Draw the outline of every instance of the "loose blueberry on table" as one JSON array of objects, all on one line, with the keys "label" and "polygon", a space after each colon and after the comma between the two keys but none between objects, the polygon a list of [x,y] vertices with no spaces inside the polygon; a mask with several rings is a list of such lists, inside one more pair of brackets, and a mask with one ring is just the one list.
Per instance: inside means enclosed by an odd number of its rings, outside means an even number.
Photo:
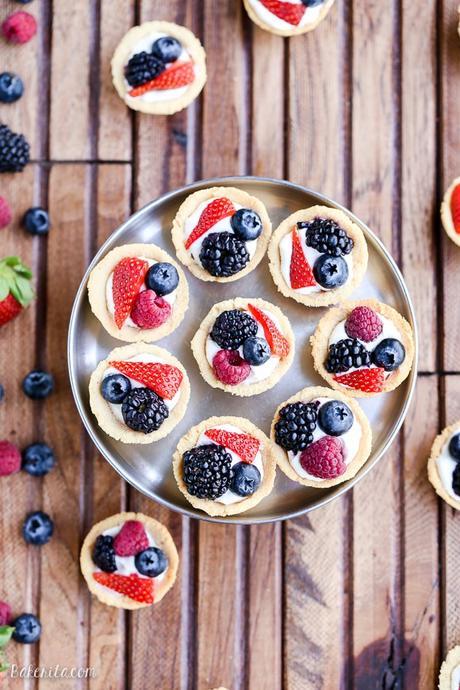
[{"label": "loose blueberry on table", "polygon": [[49,214],[42,207],[33,207],[26,211],[22,220],[25,230],[32,235],[45,235],[49,232],[50,226]]},{"label": "loose blueberry on table", "polygon": [[38,400],[47,398],[54,390],[54,377],[48,372],[40,370],[33,370],[27,374],[22,383],[22,387],[25,394],[32,399]]},{"label": "loose blueberry on table", "polygon": [[22,533],[25,541],[29,544],[37,546],[41,546],[49,542],[54,532],[54,524],[51,518],[45,513],[41,511],[35,511],[27,516],[23,524]]},{"label": "loose blueberry on table", "polygon": [[35,615],[28,613],[23,613],[14,620],[11,624],[14,628],[14,631],[12,636],[15,641],[22,644],[32,644],[36,642],[40,639],[42,627],[40,621]]},{"label": "loose blueberry on table", "polygon": [[34,443],[26,447],[22,453],[22,469],[29,474],[33,476],[40,477],[49,473],[53,468],[55,464],[55,458],[53,450],[46,443]]},{"label": "loose blueberry on table", "polygon": [[13,103],[20,99],[24,91],[24,86],[20,77],[10,72],[4,72],[0,74],[0,102],[7,103]]}]

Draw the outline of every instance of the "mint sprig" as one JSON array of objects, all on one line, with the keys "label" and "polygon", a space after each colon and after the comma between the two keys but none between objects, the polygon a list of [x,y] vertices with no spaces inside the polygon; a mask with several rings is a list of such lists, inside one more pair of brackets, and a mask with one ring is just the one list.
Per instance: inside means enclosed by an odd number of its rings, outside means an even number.
[{"label": "mint sprig", "polygon": [[34,299],[35,293],[31,284],[32,273],[30,269],[22,263],[18,257],[12,256],[0,260],[0,302],[4,299],[11,293],[20,304],[25,308]]},{"label": "mint sprig", "polygon": [[15,628],[11,626],[5,625],[0,627],[0,673],[6,671],[10,666],[8,661],[4,650],[10,641]]}]

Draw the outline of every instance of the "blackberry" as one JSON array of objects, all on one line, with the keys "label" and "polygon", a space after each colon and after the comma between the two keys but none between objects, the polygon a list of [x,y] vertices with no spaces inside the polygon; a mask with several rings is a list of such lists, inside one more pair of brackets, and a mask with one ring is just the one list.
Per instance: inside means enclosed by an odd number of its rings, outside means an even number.
[{"label": "blackberry", "polygon": [[325,365],[326,370],[330,373],[334,373],[345,372],[352,368],[370,367],[371,363],[371,353],[356,339],[349,339],[340,340],[336,343],[329,346],[329,353]]},{"label": "blackberry", "polygon": [[0,173],[5,172],[21,172],[29,161],[30,153],[30,145],[22,134],[17,134],[12,131],[4,124],[0,124]]},{"label": "blackberry", "polygon": [[289,404],[282,408],[279,414],[279,418],[275,425],[275,439],[277,444],[287,451],[300,452],[313,442],[313,433],[316,427],[317,421],[318,402],[309,403],[296,402]]},{"label": "blackberry", "polygon": [[459,496],[460,496],[460,463],[457,463],[457,464],[453,472],[452,479],[452,488],[455,494]]},{"label": "blackberry", "polygon": [[202,245],[199,257],[202,267],[215,277],[229,277],[241,271],[246,266],[250,259],[250,256],[244,242],[238,239],[234,234],[227,232],[222,232],[218,233],[210,233],[205,239]]},{"label": "blackberry", "polygon": [[222,348],[228,350],[237,350],[248,338],[256,336],[258,330],[258,326],[255,320],[251,315],[244,311],[236,309],[222,312],[217,318],[211,331],[211,338]]},{"label": "blackberry", "polygon": [[141,86],[155,78],[162,72],[165,70],[165,64],[155,56],[146,52],[140,52],[131,57],[125,68],[125,76],[130,86],[135,87]]},{"label": "blackberry", "polygon": [[229,453],[222,446],[213,444],[205,444],[186,451],[183,456],[183,479],[186,485],[188,493],[198,498],[214,500],[220,497],[229,489],[232,476],[231,465],[232,461]]},{"label": "blackberry", "polygon": [[147,388],[138,387],[131,390],[124,399],[122,405],[122,415],[126,424],[130,429],[147,434],[158,429],[169,415],[169,411],[164,402],[155,392]]},{"label": "blackberry", "polygon": [[352,251],[354,244],[353,240],[347,235],[346,231],[342,228],[332,219],[317,217],[310,221],[300,222],[297,224],[299,229],[305,229],[305,240],[307,245],[315,249],[322,254],[327,254],[336,257],[348,254]]},{"label": "blackberry", "polygon": [[97,567],[101,569],[102,571],[111,573],[116,571],[117,568],[115,556],[115,550],[113,544],[113,536],[105,535],[100,534],[97,538],[93,549],[92,558]]}]

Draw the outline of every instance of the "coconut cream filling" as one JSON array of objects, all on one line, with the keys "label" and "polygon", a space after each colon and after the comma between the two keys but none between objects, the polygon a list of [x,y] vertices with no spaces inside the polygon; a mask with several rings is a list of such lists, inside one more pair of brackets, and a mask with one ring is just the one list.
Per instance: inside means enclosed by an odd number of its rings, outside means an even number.
[{"label": "coconut cream filling", "polygon": [[436,459],[436,466],[441,483],[446,492],[455,500],[460,503],[460,496],[454,492],[452,484],[453,482],[453,473],[458,463],[451,455],[449,451],[449,445],[452,435],[443,446],[440,454]]},{"label": "coconut cream filling", "polygon": [[[298,25],[294,25],[278,17],[265,7],[260,0],[248,0],[250,5],[262,21],[269,26],[275,29],[283,30],[301,27],[311,24],[317,21],[325,3],[324,2],[315,7],[306,7],[305,12],[299,24]],[[287,4],[300,5],[302,4],[300,0],[282,0]]]},{"label": "coconut cream filling", "polygon": [[454,668],[451,673],[451,690],[459,690],[460,686],[460,665]]}]

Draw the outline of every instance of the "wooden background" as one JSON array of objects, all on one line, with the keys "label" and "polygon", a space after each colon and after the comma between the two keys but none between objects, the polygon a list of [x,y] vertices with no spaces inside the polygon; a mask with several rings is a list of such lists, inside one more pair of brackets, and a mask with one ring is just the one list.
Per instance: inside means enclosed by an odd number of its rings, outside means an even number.
[{"label": "wooden background", "polygon": [[[35,269],[38,302],[0,334],[1,379],[8,396],[0,408],[0,435],[21,445],[42,439],[54,446],[60,466],[42,481],[22,474],[0,480],[0,598],[11,602],[15,611],[38,612],[44,628],[40,646],[9,648],[12,662],[96,668],[96,679],[75,681],[3,679],[2,687],[155,690],[207,690],[222,684],[231,690],[432,690],[445,651],[460,641],[460,516],[436,498],[426,478],[426,459],[436,431],[460,416],[460,367],[458,363],[460,252],[440,230],[438,209],[443,190],[460,171],[460,42],[456,32],[456,0],[338,0],[326,21],[312,34],[288,40],[263,32],[250,23],[239,0],[36,0],[25,8],[38,16],[39,36],[23,48],[0,43],[0,67],[18,72],[26,82],[26,94],[16,105],[0,105],[0,120],[25,133],[31,142],[33,162],[23,174],[1,176],[0,191],[13,203],[16,220],[32,203],[48,206],[54,226],[47,239],[29,237],[16,222],[0,235],[1,255],[18,254]],[[123,483],[85,437],[71,397],[66,370],[67,323],[73,297],[84,270],[99,244],[133,211],[160,194],[201,177],[249,173],[287,178],[330,195],[349,207],[378,233],[403,269],[418,311],[421,344],[420,373],[415,400],[400,438],[375,470],[342,499],[297,521],[251,528],[214,525],[187,520],[150,502]],[[90,597],[78,568],[79,545],[92,523],[125,507],[150,513],[167,524],[182,552],[181,578],[159,607],[131,615],[104,607]],[[108,65],[115,45],[132,24],[153,18],[171,20],[191,27],[205,43],[210,77],[202,98],[187,111],[168,118],[132,115],[112,91]],[[56,521],[56,536],[43,550],[24,546],[18,529],[27,511],[40,508],[49,512]],[[43,404],[28,400],[20,391],[19,380],[36,364],[50,369],[57,378],[57,392]],[[22,6],[2,0],[0,19]]]}]

